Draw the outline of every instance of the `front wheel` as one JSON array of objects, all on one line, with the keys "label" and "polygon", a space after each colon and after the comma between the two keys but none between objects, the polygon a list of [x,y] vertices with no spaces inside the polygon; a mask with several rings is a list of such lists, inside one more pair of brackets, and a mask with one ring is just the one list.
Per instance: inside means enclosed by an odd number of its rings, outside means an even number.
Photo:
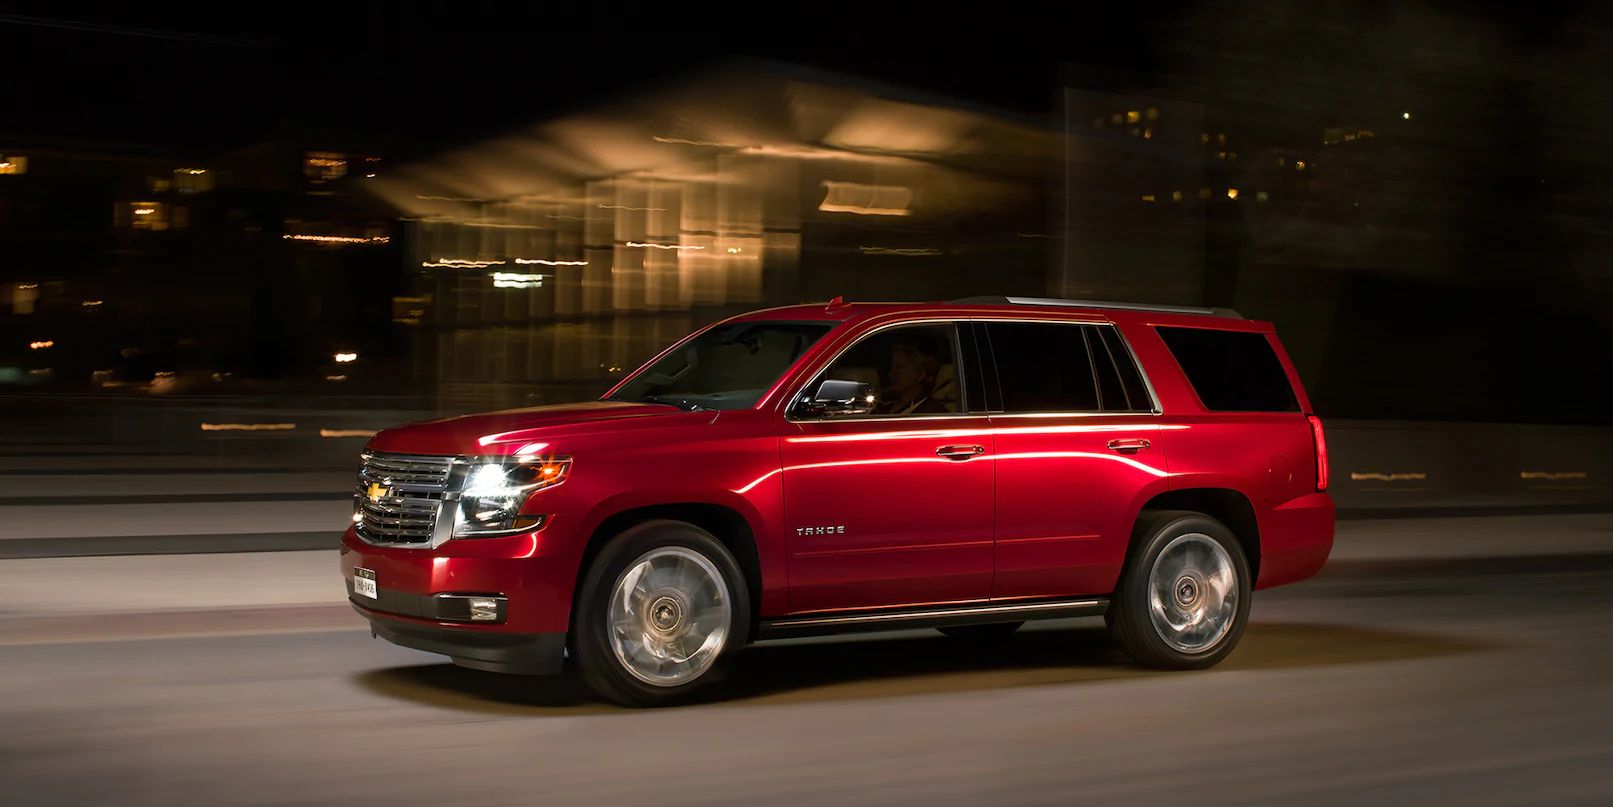
[{"label": "front wheel", "polygon": [[1241,637],[1249,614],[1252,583],[1247,559],[1237,539],[1220,521],[1203,514],[1185,511],[1160,511],[1145,514],[1134,531],[1132,551],[1105,619],[1114,635],[1139,664],[1166,669],[1200,669],[1214,666],[1230,653]]},{"label": "front wheel", "polygon": [[599,694],[623,705],[656,706],[683,700],[723,677],[725,655],[745,643],[750,617],[749,593],[732,554],[709,532],[682,521],[654,521],[634,526],[611,540],[588,568],[578,601],[572,642],[582,679]]}]

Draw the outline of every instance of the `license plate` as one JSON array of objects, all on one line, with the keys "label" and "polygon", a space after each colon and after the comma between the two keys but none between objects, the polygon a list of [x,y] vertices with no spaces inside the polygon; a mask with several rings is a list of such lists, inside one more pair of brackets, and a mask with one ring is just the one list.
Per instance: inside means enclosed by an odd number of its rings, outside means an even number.
[{"label": "license plate", "polygon": [[378,599],[376,573],[372,570],[355,566],[354,571],[353,585],[355,594],[372,599]]}]

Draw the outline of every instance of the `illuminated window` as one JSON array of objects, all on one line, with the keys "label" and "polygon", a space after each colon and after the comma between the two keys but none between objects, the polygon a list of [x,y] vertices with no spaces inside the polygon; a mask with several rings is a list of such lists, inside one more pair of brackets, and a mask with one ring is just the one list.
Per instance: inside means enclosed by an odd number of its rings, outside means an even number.
[{"label": "illuminated window", "polygon": [[1183,197],[1182,191],[1178,190],[1173,190],[1171,194],[1171,198],[1173,202],[1178,202],[1182,201]]},{"label": "illuminated window", "polygon": [[1116,124],[1121,124],[1123,121],[1123,115],[1120,113],[1114,113],[1110,119],[1111,123]]},{"label": "illuminated window", "polygon": [[169,229],[169,219],[165,205],[158,202],[129,202],[127,206],[129,216],[127,220],[130,227],[137,230],[149,230],[157,231]]},{"label": "illuminated window", "polygon": [[1201,134],[1201,143],[1208,144],[1210,140],[1210,136],[1207,132]]},{"label": "illuminated window", "polygon": [[1138,123],[1140,120],[1140,112],[1137,110],[1130,110],[1125,113],[1127,123]]},{"label": "illuminated window", "polygon": [[1265,202],[1269,200],[1269,196],[1268,192],[1264,191],[1258,191],[1256,194],[1256,200],[1259,202]]},{"label": "illuminated window", "polygon": [[180,168],[174,170],[172,184],[174,190],[180,193],[201,193],[210,191],[214,188],[215,174],[205,169],[195,168]]},{"label": "illuminated window", "polygon": [[1218,145],[1225,145],[1227,141],[1227,137],[1225,133],[1217,133],[1217,141]]},{"label": "illuminated window", "polygon": [[1158,120],[1159,116],[1159,110],[1156,108],[1148,108],[1145,113],[1147,120],[1152,121]]},{"label": "illuminated window", "polygon": [[153,193],[166,193],[171,189],[172,185],[171,181],[165,177],[148,177],[147,184],[148,190]]},{"label": "illuminated window", "polygon": [[901,186],[868,185],[860,183],[825,180],[826,194],[818,209],[827,212],[841,212],[865,215],[885,215],[904,216],[911,215],[912,189]]},{"label": "illuminated window", "polygon": [[9,175],[26,174],[28,162],[27,157],[19,155],[8,155],[0,154],[0,175]]},{"label": "illuminated window", "polygon": [[1235,188],[1228,188],[1226,194],[1228,199],[1235,200],[1239,197],[1239,190]]},{"label": "illuminated window", "polygon": [[1143,130],[1143,135],[1142,135],[1144,139],[1151,139],[1153,135],[1153,127],[1145,127]]},{"label": "illuminated window", "polygon": [[39,297],[39,284],[31,282],[13,284],[12,290],[12,310],[14,314],[21,315],[33,314]]},{"label": "illuminated window", "polygon": [[330,152],[310,151],[305,153],[304,162],[304,172],[306,180],[312,184],[321,184],[339,179],[348,173],[348,161],[345,154]]},{"label": "illuminated window", "polygon": [[1156,201],[1156,194],[1146,194],[1141,197],[1142,201],[1151,203]]}]

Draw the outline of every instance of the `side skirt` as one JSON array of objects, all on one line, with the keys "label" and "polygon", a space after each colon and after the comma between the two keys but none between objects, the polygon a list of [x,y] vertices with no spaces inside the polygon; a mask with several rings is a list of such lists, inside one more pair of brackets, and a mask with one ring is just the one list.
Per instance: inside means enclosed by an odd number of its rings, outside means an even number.
[{"label": "side skirt", "polygon": [[1044,600],[1032,602],[963,604],[957,605],[787,617],[761,620],[759,628],[758,640],[872,631],[888,631],[1094,616],[1104,615],[1109,603],[1108,598],[1084,598],[1067,600]]}]

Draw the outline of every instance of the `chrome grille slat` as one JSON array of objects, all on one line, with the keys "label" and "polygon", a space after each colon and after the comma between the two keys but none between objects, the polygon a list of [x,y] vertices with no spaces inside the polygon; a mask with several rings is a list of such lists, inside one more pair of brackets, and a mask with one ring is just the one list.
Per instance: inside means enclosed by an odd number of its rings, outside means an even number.
[{"label": "chrome grille slat", "polygon": [[[439,511],[453,471],[454,461],[452,457],[421,456],[367,453],[363,456],[355,492],[355,511],[358,517],[356,528],[362,538],[373,543],[406,546],[429,545],[435,533]],[[386,488],[386,494],[373,502],[370,498],[370,488],[376,483]]]}]

